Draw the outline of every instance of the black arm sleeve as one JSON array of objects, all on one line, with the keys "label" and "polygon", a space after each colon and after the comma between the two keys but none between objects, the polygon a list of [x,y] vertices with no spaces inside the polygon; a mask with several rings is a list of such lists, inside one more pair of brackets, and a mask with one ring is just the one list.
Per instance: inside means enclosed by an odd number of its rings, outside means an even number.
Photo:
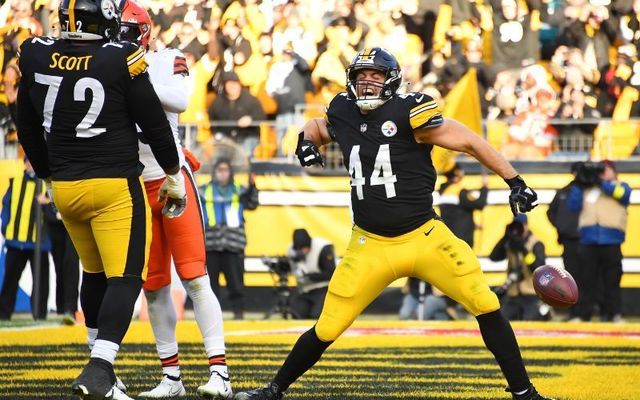
[{"label": "black arm sleeve", "polygon": [[485,207],[487,203],[488,189],[487,187],[481,187],[479,197],[476,199],[470,199],[469,195],[469,191],[465,189],[461,190],[459,198],[460,202],[460,206],[466,209],[475,210],[480,210]]},{"label": "black arm sleeve", "polygon": [[128,86],[129,93],[128,100],[128,105],[130,114],[134,120],[140,127],[144,136],[147,140],[156,159],[165,172],[179,168],[179,160],[177,150],[172,131],[161,104],[146,73],[131,80]]},{"label": "black arm sleeve", "polygon": [[506,259],[507,255],[506,254],[506,245],[507,237],[505,234],[496,245],[492,251],[489,256],[490,260],[495,261],[500,261]]},{"label": "black arm sleeve", "polygon": [[23,80],[20,85],[17,98],[17,124],[18,138],[38,177],[42,179],[50,178],[51,174],[49,167],[47,146],[42,125],[42,120],[35,108],[29,96],[29,89],[26,85]]},{"label": "black arm sleeve", "polygon": [[321,251],[319,256],[318,263],[319,268],[321,271],[320,273],[316,273],[308,274],[307,276],[311,281],[316,282],[329,281],[331,278],[336,267],[335,262],[335,254],[333,245],[326,245]]}]

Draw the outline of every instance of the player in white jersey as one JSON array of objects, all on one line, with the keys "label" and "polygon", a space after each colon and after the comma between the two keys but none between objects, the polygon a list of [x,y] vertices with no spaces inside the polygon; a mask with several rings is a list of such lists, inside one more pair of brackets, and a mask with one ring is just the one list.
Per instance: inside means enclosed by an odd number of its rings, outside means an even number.
[{"label": "player in white jersey", "polygon": [[[183,152],[178,134],[178,114],[187,108],[188,94],[185,79],[189,72],[184,55],[177,49],[165,49],[146,53],[150,79],[163,107],[174,134],[175,143],[179,151],[182,173],[189,200],[182,216],[172,219],[161,216],[163,194],[159,190],[166,176],[155,160],[150,147],[144,143],[144,131],[140,136],[140,160],[144,165],[143,178],[147,195],[152,211],[152,237],[148,276],[143,288],[148,303],[149,315],[163,372],[163,378],[157,387],[139,394],[143,398],[169,398],[186,396],[186,391],[182,383],[178,358],[178,346],[175,333],[176,325],[176,314],[170,291],[171,281],[171,258],[194,307],[195,318],[202,334],[209,365],[210,376],[207,384],[198,387],[197,393],[205,398],[226,399],[233,397],[226,364],[222,314],[220,305],[211,288],[207,274],[202,210],[191,166]],[[121,39],[134,42],[148,50],[151,27],[151,20],[146,10],[135,1],[127,0],[123,8],[122,19]]]}]

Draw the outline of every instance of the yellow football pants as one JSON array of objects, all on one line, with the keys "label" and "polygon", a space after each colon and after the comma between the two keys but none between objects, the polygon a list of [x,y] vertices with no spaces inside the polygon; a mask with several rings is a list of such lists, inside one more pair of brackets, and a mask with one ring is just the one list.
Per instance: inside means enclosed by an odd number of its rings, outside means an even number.
[{"label": "yellow football pants", "polygon": [[500,306],[497,297],[490,289],[481,270],[477,257],[466,243],[455,236],[442,221],[433,219],[429,221],[419,228],[401,236],[389,238],[369,233],[358,227],[354,227],[349,245],[330,282],[322,313],[315,328],[319,339],[326,341],[334,341],[350,326],[355,319],[377,296],[396,279],[404,277],[415,277],[428,282],[454,300],[464,306],[466,310],[475,316],[498,310]]},{"label": "yellow football pants", "polygon": [[133,178],[100,178],[75,181],[54,181],[52,185],[54,202],[62,216],[64,224],[81,259],[84,271],[91,273],[105,272],[107,278],[129,276],[146,279],[147,267],[151,238],[151,215],[141,177]]}]

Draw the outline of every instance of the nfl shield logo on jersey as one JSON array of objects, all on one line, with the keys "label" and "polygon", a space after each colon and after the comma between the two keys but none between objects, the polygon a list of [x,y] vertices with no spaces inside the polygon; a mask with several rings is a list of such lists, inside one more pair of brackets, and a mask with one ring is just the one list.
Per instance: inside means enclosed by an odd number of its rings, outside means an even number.
[{"label": "nfl shield logo on jersey", "polygon": [[366,123],[362,123],[360,126],[360,131],[361,133],[365,133],[367,130],[367,125]]},{"label": "nfl shield logo on jersey", "polygon": [[390,137],[394,136],[397,132],[397,127],[395,123],[389,120],[385,122],[384,122],[381,128],[381,130],[384,136],[389,137]]}]

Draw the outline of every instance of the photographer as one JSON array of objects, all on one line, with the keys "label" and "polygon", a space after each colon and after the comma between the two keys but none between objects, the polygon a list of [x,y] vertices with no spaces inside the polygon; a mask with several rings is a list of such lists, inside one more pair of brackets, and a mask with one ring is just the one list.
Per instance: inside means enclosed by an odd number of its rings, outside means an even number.
[{"label": "photographer", "polygon": [[579,214],[578,224],[580,235],[580,260],[582,269],[579,280],[580,296],[577,306],[579,319],[589,321],[592,316],[598,283],[598,279],[602,279],[602,285],[604,289],[601,316],[602,321],[621,321],[621,295],[620,282],[622,275],[622,260],[621,245],[624,241],[627,222],[627,207],[630,203],[631,189],[627,183],[617,181],[617,175],[614,163],[608,160],[598,163],[584,162],[577,171],[576,180],[577,184],[572,187],[569,193],[568,206],[571,211]]},{"label": "photographer", "polygon": [[[562,256],[564,268],[578,281],[581,271],[579,257],[579,248],[578,215],[570,211],[568,207],[568,201],[569,193],[572,187],[577,184],[576,179],[577,172],[581,168],[582,162],[576,162],[571,165],[570,171],[574,178],[569,184],[557,191],[547,211],[547,217],[557,231],[558,239],[558,243],[563,246]],[[574,306],[569,309],[569,319],[577,317],[577,308]]]},{"label": "photographer", "polygon": [[542,316],[539,307],[539,302],[533,287],[532,275],[534,270],[545,263],[545,246],[528,230],[527,217],[523,214],[518,214],[510,224],[506,226],[505,234],[492,251],[489,257],[492,261],[508,260],[507,269],[507,279],[504,284],[494,290],[503,302],[502,309],[506,318],[510,320],[540,320]]},{"label": "photographer", "polygon": [[483,209],[487,205],[488,187],[488,177],[483,175],[482,182],[482,187],[478,190],[470,190],[466,188],[464,180],[465,172],[458,163],[454,163],[444,174],[447,179],[440,187],[439,191],[440,197],[440,207],[441,217],[449,229],[459,238],[465,241],[469,246],[473,248],[474,240],[474,232],[476,228],[474,221],[474,211]]},{"label": "photographer", "polygon": [[290,305],[294,316],[301,319],[317,319],[321,313],[328,286],[336,266],[334,247],[330,242],[319,238],[311,238],[308,232],[304,229],[296,229],[293,233],[293,242],[288,252],[291,266],[297,280],[297,292],[292,296]]}]

